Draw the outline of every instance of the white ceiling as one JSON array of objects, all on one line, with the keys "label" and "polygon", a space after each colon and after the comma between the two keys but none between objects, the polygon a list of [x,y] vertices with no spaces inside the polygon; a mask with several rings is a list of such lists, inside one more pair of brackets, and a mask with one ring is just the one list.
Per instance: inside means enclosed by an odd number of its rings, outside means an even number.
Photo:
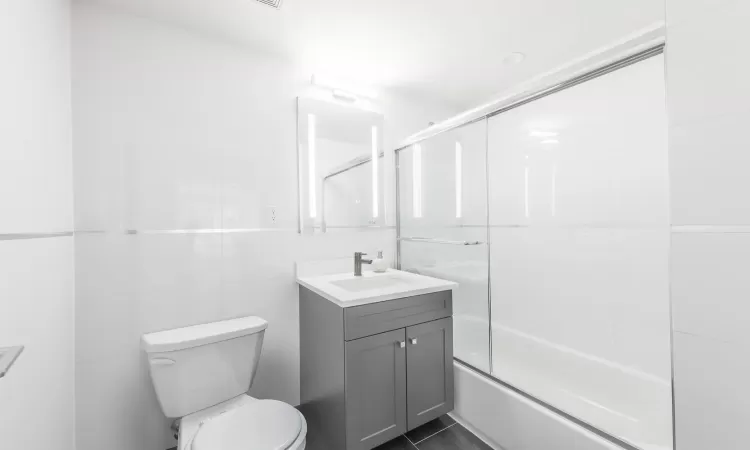
[{"label": "white ceiling", "polygon": [[[217,35],[281,56],[308,73],[321,73],[370,85],[403,89],[440,100],[458,108],[467,108],[487,100],[507,88],[612,42],[628,34],[663,20],[664,1],[657,0],[284,0],[280,11],[251,0],[96,0],[206,33]],[[507,65],[502,62],[510,52],[524,52],[528,57],[520,65]]]}]

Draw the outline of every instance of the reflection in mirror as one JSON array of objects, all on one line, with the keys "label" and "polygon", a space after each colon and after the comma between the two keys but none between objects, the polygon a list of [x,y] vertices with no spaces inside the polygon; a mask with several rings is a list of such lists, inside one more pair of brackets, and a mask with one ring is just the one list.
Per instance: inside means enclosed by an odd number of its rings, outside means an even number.
[{"label": "reflection in mirror", "polygon": [[383,116],[378,113],[353,106],[312,98],[298,98],[299,215],[299,231],[309,233],[316,231],[326,232],[331,229],[381,226],[385,224],[385,210],[383,189],[384,165],[384,153],[382,148]]}]

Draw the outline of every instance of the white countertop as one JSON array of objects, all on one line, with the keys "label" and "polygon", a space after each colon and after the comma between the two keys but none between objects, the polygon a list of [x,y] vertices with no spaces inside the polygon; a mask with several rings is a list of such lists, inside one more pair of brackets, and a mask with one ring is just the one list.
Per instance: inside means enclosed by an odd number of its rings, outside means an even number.
[{"label": "white countertop", "polygon": [[[297,282],[301,285],[342,307],[358,306],[401,298],[455,289],[459,285],[453,282],[393,269],[389,269],[384,273],[366,272],[360,277],[355,277],[352,272],[328,275],[305,277],[298,277]],[[355,288],[349,289],[336,283],[348,284]]]}]

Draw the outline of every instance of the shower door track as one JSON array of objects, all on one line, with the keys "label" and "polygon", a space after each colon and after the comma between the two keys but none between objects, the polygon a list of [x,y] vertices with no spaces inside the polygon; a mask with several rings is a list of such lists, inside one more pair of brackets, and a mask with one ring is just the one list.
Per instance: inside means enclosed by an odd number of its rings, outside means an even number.
[{"label": "shower door track", "polygon": [[500,104],[494,109],[478,117],[473,117],[463,122],[458,123],[450,127],[442,129],[434,134],[430,134],[403,145],[395,150],[397,154],[401,151],[440,134],[474,123],[487,119],[551,95],[568,89],[618,70],[659,55],[664,54],[666,43],[659,44],[617,60],[567,80],[530,93],[520,98],[511,99],[508,104]]}]

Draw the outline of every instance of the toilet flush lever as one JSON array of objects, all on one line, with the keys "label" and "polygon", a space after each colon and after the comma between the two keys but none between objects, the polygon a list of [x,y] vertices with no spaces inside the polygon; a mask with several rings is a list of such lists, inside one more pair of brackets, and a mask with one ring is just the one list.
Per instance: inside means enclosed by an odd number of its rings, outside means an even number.
[{"label": "toilet flush lever", "polygon": [[171,359],[167,358],[154,358],[152,359],[151,360],[151,364],[157,366],[166,366],[175,364],[175,361]]}]

